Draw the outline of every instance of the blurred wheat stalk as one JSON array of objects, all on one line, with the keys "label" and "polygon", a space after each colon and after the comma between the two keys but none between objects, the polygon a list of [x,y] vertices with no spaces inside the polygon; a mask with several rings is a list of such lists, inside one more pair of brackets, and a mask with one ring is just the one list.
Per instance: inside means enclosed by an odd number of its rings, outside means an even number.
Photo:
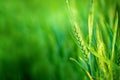
[{"label": "blurred wheat stalk", "polygon": [[[117,39],[120,39],[118,35],[118,38],[117,38],[118,28],[118,12],[115,10],[111,10],[115,12],[110,13],[113,15],[115,15],[116,16],[112,18],[115,19],[110,21],[113,21],[109,24],[104,20],[104,14],[103,12],[100,18],[99,16],[99,22],[96,22],[95,24],[94,15],[95,17],[94,10],[95,6],[94,5],[94,0],[90,0],[90,9],[88,17],[88,35],[89,39],[88,40],[88,44],[84,39],[84,34],[81,30],[81,28],[77,20],[78,16],[79,18],[77,11],[78,13],[78,11],[75,4],[74,5],[75,1],[73,0],[73,1],[71,0],[71,4],[69,0],[67,0],[67,5],[69,10],[71,23],[72,23],[73,27],[72,27],[74,38],[79,46],[81,50],[81,54],[82,53],[85,55],[83,56],[79,56],[79,61],[75,59],[71,58],[71,60],[75,61],[86,73],[90,80],[96,79],[94,80],[116,80],[120,79],[120,67],[119,65],[120,61],[119,52],[116,51],[118,46],[115,45],[118,44],[116,39]],[[113,23],[112,27],[111,28],[111,23]],[[94,31],[94,36],[93,34]],[[71,5],[72,3],[72,7]],[[95,45],[92,45],[93,44]]]}]

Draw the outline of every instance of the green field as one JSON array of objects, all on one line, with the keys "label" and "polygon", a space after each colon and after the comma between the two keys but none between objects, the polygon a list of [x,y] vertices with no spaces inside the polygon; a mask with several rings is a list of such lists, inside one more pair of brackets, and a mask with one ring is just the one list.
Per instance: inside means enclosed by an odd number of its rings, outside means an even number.
[{"label": "green field", "polygon": [[0,80],[120,80],[120,0],[0,0]]}]

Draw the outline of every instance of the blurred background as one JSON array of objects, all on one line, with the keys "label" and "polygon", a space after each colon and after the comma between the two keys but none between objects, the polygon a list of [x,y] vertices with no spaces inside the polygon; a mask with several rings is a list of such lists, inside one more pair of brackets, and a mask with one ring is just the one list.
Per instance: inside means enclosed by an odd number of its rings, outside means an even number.
[{"label": "blurred background", "polygon": [[[85,74],[85,73],[77,64],[70,60],[70,56],[76,59],[77,57],[81,53],[79,48],[74,41],[74,39],[72,38],[70,29],[72,25],[71,24],[69,18],[69,12],[65,0],[0,0],[0,80],[87,80],[88,78]],[[76,0],[77,5],[81,12],[80,16],[81,25],[86,26],[87,26],[87,22],[89,9],[89,0]],[[113,2],[110,0],[111,2],[107,0],[105,1],[108,5],[108,7],[103,10],[101,6],[100,10],[104,11],[109,8]],[[87,35],[86,28],[85,31],[85,35]],[[103,7],[107,5],[103,3]],[[104,0],[101,0],[101,4],[102,2]]]},{"label": "blurred background", "polygon": [[[80,68],[79,70],[79,66],[75,64],[68,58],[73,57],[75,58],[79,52],[79,50],[77,46],[74,42],[70,34],[69,29],[71,27],[67,13],[67,11],[66,1],[64,0],[16,0],[0,0],[0,80],[78,80],[84,78],[84,73]],[[79,76],[83,76],[82,78]]]}]

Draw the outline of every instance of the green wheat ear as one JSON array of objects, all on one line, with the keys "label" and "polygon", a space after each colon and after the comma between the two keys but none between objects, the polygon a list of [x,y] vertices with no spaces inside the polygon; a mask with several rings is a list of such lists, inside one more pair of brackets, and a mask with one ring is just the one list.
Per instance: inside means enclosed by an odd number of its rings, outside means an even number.
[{"label": "green wheat ear", "polygon": [[86,47],[87,46],[83,46],[86,45],[85,40],[83,38],[83,34],[81,30],[80,31],[80,27],[77,22],[76,17],[78,16],[71,10],[73,9],[76,9],[74,5],[74,8],[72,6],[72,9],[71,8],[69,2],[69,0],[66,0],[67,6],[69,10],[71,23],[73,25],[72,28],[73,33],[74,37],[76,40],[74,40],[78,42],[77,43],[81,50],[84,55],[84,58],[85,56],[87,62],[88,58],[88,51]]},{"label": "green wheat ear", "polygon": [[[106,54],[105,49],[105,45],[103,41],[102,35],[99,27],[98,28],[98,24],[97,23],[96,30],[96,36],[97,46],[97,50],[98,54],[100,54],[101,58],[102,56],[104,60],[105,59],[107,58],[105,52]],[[106,63],[100,59],[98,59],[98,63],[100,70],[101,74],[103,74],[107,76],[110,76],[111,75],[111,79],[113,79],[112,75],[112,71],[110,66],[109,63]],[[110,72],[109,71],[110,74],[108,74],[108,72],[109,70]],[[100,78],[103,78],[101,76],[100,74]],[[108,67],[106,67],[107,64]]]}]

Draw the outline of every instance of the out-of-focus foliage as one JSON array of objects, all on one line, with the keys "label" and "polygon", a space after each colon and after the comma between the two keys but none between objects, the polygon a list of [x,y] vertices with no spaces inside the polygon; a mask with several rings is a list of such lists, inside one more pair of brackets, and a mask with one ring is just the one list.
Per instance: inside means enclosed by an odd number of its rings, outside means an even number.
[{"label": "out-of-focus foliage", "polygon": [[71,61],[69,60],[70,56],[75,58],[79,52],[78,48],[70,36],[69,32],[70,24],[68,19],[67,12],[66,4],[64,0],[47,0],[49,1],[41,0],[0,0],[0,80],[72,80],[87,79],[87,77],[85,77],[84,72]]}]

